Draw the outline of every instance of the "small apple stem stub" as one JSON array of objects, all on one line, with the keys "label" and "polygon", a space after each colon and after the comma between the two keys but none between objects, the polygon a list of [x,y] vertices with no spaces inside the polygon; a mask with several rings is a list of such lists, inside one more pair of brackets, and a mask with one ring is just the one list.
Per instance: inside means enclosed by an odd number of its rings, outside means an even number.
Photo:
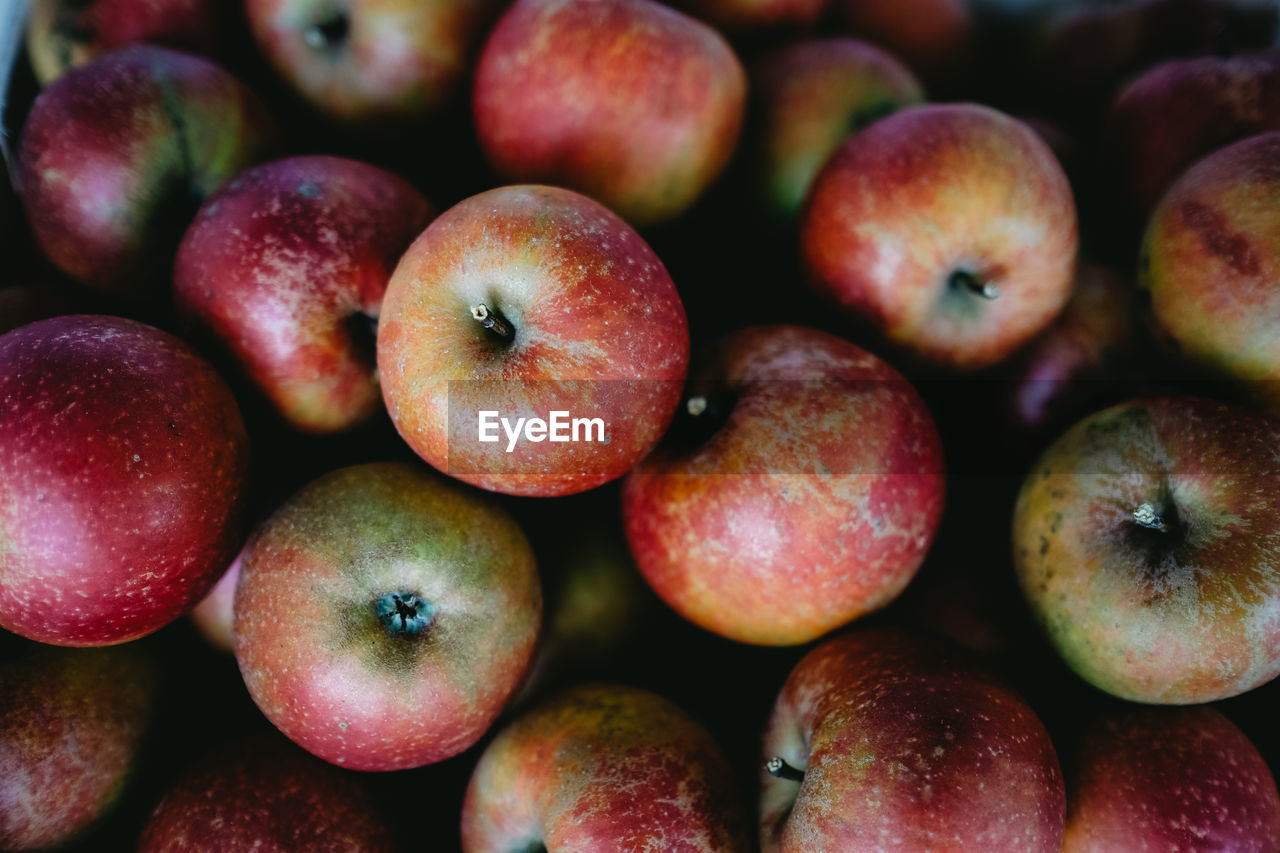
[{"label": "small apple stem stub", "polygon": [[779,778],[799,782],[803,781],[805,775],[803,771],[791,765],[780,757],[775,756],[767,761],[765,769],[772,777]]},{"label": "small apple stem stub", "polygon": [[708,402],[705,396],[695,396],[688,399],[686,406],[686,410],[689,415],[696,417],[704,413],[708,407]]},{"label": "small apple stem stub", "polygon": [[1164,532],[1168,530],[1167,524],[1151,503],[1147,502],[1140,505],[1132,514],[1134,522],[1145,528]]},{"label": "small apple stem stub", "polygon": [[1000,296],[1000,289],[995,283],[988,281],[983,281],[974,273],[964,270],[957,270],[951,274],[949,281],[953,287],[966,289],[972,293],[988,300],[994,300]]},{"label": "small apple stem stub", "polygon": [[403,591],[383,594],[375,602],[376,612],[379,620],[389,633],[399,636],[417,636],[427,629],[433,621],[434,609],[430,603],[414,593]]},{"label": "small apple stem stub", "polygon": [[488,308],[483,302],[471,307],[471,315],[484,328],[504,342],[509,342],[514,339],[515,330],[508,320],[499,313]]}]

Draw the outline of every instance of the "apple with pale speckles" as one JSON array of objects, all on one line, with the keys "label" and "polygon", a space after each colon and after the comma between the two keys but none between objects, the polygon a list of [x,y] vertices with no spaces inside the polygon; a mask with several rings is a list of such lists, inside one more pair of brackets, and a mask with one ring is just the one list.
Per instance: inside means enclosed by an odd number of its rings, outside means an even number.
[{"label": "apple with pale speckles", "polygon": [[520,682],[532,654],[541,617],[541,593],[531,548],[514,520],[476,493],[424,469],[399,463],[372,463],[337,470],[316,480],[285,502],[254,534],[244,559],[234,601],[233,649],[249,693],[268,719],[299,746],[332,763],[357,770],[397,770],[442,761],[470,747],[489,727]]}]

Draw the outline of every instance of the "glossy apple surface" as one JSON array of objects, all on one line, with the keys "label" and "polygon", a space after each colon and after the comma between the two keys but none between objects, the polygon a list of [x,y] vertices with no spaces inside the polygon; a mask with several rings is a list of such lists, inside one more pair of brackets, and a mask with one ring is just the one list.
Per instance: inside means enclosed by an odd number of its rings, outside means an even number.
[{"label": "glossy apple surface", "polygon": [[1041,456],[1028,474],[1017,499],[1013,521],[1013,558],[1022,590],[1059,655],[1085,680],[1121,698],[1149,703],[1186,704],[1212,701],[1247,691],[1280,674],[1280,556],[1275,509],[1280,496],[1280,424],[1244,408],[1192,396],[1134,400],[1096,413],[1071,428]]},{"label": "glossy apple surface", "polygon": [[533,554],[522,532],[503,511],[455,483],[402,463],[372,463],[338,470],[318,479],[287,501],[257,531],[244,560],[234,602],[234,651],[249,693],[268,719],[299,746],[332,763],[358,770],[393,770],[419,766],[449,758],[471,746],[490,726],[518,684],[529,661],[539,627],[541,598]]},{"label": "glossy apple surface", "polygon": [[208,591],[234,554],[240,535],[239,522],[247,483],[248,439],[238,406],[221,377],[185,343],[148,325],[119,318],[74,314],[28,324],[0,338],[0,511],[0,626],[41,642],[79,646],[112,644],[142,636],[181,616]]},{"label": "glossy apple surface", "polygon": [[673,429],[667,439],[628,476],[623,489],[623,521],[636,564],[659,596],[694,624],[735,640],[766,645],[802,644],[888,603],[906,586],[927,553],[941,515],[946,485],[940,440],[930,414],[911,385],[889,365],[852,343],[820,331],[794,326],[764,326],[739,331],[718,342],[694,370],[686,395],[699,413]]}]

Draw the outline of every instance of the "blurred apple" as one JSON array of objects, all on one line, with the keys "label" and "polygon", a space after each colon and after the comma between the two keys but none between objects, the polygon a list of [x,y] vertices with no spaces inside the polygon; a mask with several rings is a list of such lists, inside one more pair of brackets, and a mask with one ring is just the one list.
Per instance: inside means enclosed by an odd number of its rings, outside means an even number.
[{"label": "blurred apple", "polygon": [[[683,306],[668,273],[647,243],[623,221],[593,200],[568,190],[542,186],[510,186],[489,191],[464,200],[437,218],[408,250],[387,286],[378,335],[378,364],[385,403],[399,433],[422,458],[440,470],[481,488],[512,494],[550,496],[585,491],[624,474],[657,443],[674,414],[688,362],[688,332]],[[548,421],[553,411],[563,412],[561,438],[521,430],[518,419]],[[569,428],[574,419],[599,420],[597,427]],[[489,441],[483,441],[481,412],[487,412]]]},{"label": "blurred apple", "polygon": [[595,198],[634,225],[649,225],[672,219],[691,205],[726,166],[737,144],[745,104],[746,74],[731,48],[713,28],[652,0],[516,0],[487,39],[476,73],[473,104],[478,139],[494,170],[516,181],[546,183],[568,187]]},{"label": "blurred apple", "polygon": [[1057,853],[1062,840],[1065,806],[1063,780],[1052,741],[1034,711],[1011,688],[969,663],[958,651],[897,629],[876,629],[838,636],[808,653],[791,672],[778,697],[764,739],[766,770],[761,795],[761,844],[764,851],[859,850],[926,850],[948,853],[1006,851]]},{"label": "blurred apple", "polygon": [[37,645],[0,664],[0,848],[7,851],[48,849],[66,845],[112,809],[139,762],[139,754],[156,708],[159,691],[159,673],[148,651],[138,645],[107,649],[58,649]]},{"label": "blurred apple", "polygon": [[974,35],[974,21],[968,0],[828,0],[845,33],[881,47],[900,59],[921,76],[932,89],[952,91],[960,87],[970,66]]},{"label": "blurred apple", "polygon": [[828,5],[828,0],[679,0],[671,5],[680,7],[720,28],[732,31],[750,31],[775,32],[811,27],[816,24]]},{"label": "blurred apple", "polygon": [[462,818],[463,851],[475,853],[541,849],[557,853],[626,850],[748,851],[745,817],[729,764],[714,739],[700,724],[666,699],[644,690],[616,685],[581,685],[568,690],[527,713],[499,733],[483,753],[468,785]]},{"label": "blurred apple", "polygon": [[288,422],[307,432],[328,432],[348,428],[368,418],[382,407],[375,365],[374,331],[387,283],[401,255],[429,221],[431,209],[419,192],[396,176],[360,161],[311,155],[272,162],[243,173],[208,198],[180,244],[174,271],[175,302],[187,323],[221,343]]},{"label": "blurred apple", "polygon": [[1244,408],[1192,396],[1135,400],[1098,412],[1074,426],[1045,452],[1024,480],[1013,517],[1013,558],[1022,590],[1059,655],[1086,681],[1121,698],[1149,703],[1184,704],[1212,701],[1245,692],[1280,674],[1280,519],[1274,510],[1280,501],[1280,424]]},{"label": "blurred apple", "polygon": [[459,485],[399,463],[373,463],[342,469],[323,476],[289,499],[257,531],[243,561],[234,603],[234,648],[249,693],[271,723],[303,748],[332,763],[359,770],[396,770],[444,760],[470,747],[493,722],[525,673],[539,628],[541,601],[533,554],[522,532],[506,513]]},{"label": "blurred apple", "polygon": [[927,552],[940,519],[946,489],[941,444],[931,416],[912,386],[889,365],[853,344],[823,332],[793,325],[746,328],[719,341],[695,369],[687,391],[687,421],[674,428],[659,449],[641,462],[623,484],[623,517],[632,554],[651,587],[675,610],[698,626],[738,641],[767,645],[803,644],[890,602],[908,584]]},{"label": "blurred apple", "polygon": [[138,297],[168,280],[177,243],[204,195],[266,155],[274,138],[273,122],[262,103],[234,77],[205,59],[151,46],[135,46],[116,51],[64,74],[40,93],[27,116],[18,151],[16,180],[33,233],[42,250],[57,267],[83,282],[116,294]]},{"label": "blurred apple", "polygon": [[233,653],[234,596],[244,558],[248,548],[247,544],[236,556],[222,576],[208,593],[191,611],[189,615],[197,630],[213,648],[229,654]]},{"label": "blurred apple", "polygon": [[151,326],[119,318],[75,314],[28,324],[0,337],[0,398],[6,410],[0,421],[0,588],[0,626],[38,641],[63,645],[109,645],[142,636],[181,616],[206,594],[230,560],[241,535],[239,520],[247,485],[248,439],[238,406],[221,377],[185,343]]},{"label": "blurred apple", "polygon": [[999,362],[1049,324],[1068,300],[1076,260],[1077,224],[1071,188],[1050,148],[1026,125],[993,109],[967,103],[906,108],[853,135],[832,155],[815,180],[801,219],[802,257],[815,288],[855,318],[871,326],[893,344],[929,362],[956,369],[980,368]]}]

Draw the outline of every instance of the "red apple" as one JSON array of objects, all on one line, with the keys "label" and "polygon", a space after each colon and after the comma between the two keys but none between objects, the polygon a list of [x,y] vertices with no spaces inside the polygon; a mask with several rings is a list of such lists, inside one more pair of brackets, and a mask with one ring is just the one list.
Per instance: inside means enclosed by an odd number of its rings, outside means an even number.
[{"label": "red apple", "polygon": [[638,688],[614,685],[583,685],[570,689],[528,712],[498,734],[483,753],[468,785],[462,818],[463,850],[469,853],[512,850],[589,851],[653,850],[747,851],[745,819],[729,764],[712,736],[691,717],[666,699]]},{"label": "red apple", "polygon": [[1280,335],[1275,334],[1280,318],[1280,293],[1274,286],[1280,274],[1280,131],[1258,135],[1216,151],[1192,167],[1167,192],[1153,214],[1144,239],[1139,270],[1139,285],[1148,293],[1153,323],[1185,356],[1247,386],[1247,391],[1271,413],[1280,416]]},{"label": "red apple", "polygon": [[966,104],[916,106],[894,114],[852,136],[835,152],[815,180],[801,221],[803,261],[817,290],[893,343],[930,362],[958,369],[982,368],[1002,360],[1051,322],[1069,298],[1077,247],[1076,214],[1070,186],[1050,148],[1025,124],[989,108]]},{"label": "red apple", "polygon": [[203,597],[232,558],[240,536],[239,517],[247,479],[248,446],[244,423],[231,392],[211,367],[182,341],[149,326],[120,318],[74,315],[31,323],[1,336],[0,340],[0,530],[0,627],[42,642],[79,646],[112,644],[142,636],[177,618]]},{"label": "red apple", "polygon": [[277,736],[256,736],[230,741],[186,771],[164,796],[145,823],[138,847],[139,853],[178,853],[182,851],[254,851],[258,853],[351,853],[388,853],[398,848],[387,821],[357,778],[317,760]]},{"label": "red apple", "polygon": [[905,587],[926,555],[940,518],[946,486],[940,441],[929,413],[911,385],[887,364],[853,344],[823,332],[791,325],[748,328],[722,339],[695,370],[687,394],[693,440],[677,427],[659,449],[639,464],[623,485],[623,515],[630,547],[638,567],[661,598],[694,624],[735,640],[770,646],[804,643],[888,603]]},{"label": "red apple", "polygon": [[1095,719],[1074,747],[1074,762],[1069,762],[1068,815],[1062,852],[1176,850],[1194,853],[1231,850],[1235,853],[1267,853],[1280,849],[1280,795],[1267,764],[1247,737],[1223,715],[1209,707],[1169,709],[1122,708]]},{"label": "red apple", "polygon": [[540,591],[532,552],[520,529],[503,511],[453,483],[402,464],[382,463],[343,468],[318,479],[286,502],[255,533],[244,560],[234,603],[234,650],[249,693],[270,721],[295,742],[326,761],[359,770],[392,770],[419,766],[449,758],[471,746],[490,726],[521,679],[533,649],[540,618]]},{"label": "red apple", "polygon": [[66,845],[112,809],[138,763],[139,754],[159,696],[159,675],[148,654],[137,646],[107,649],[58,649],[38,646],[0,664],[0,849],[8,851],[46,849]]},{"label": "red apple", "polygon": [[974,24],[968,2],[964,0],[829,0],[846,33],[880,46],[902,60],[935,88],[954,88],[958,78],[965,74],[971,61]]},{"label": "red apple", "polygon": [[1057,853],[1063,835],[1065,794],[1056,752],[1040,720],[1019,695],[948,648],[894,628],[855,632],[831,639],[807,654],[791,672],[778,697],[765,735],[764,753],[768,761],[761,794],[761,844],[764,851],[861,850],[926,850],[944,853],[1008,851]]},{"label": "red apple", "polygon": [[272,118],[254,95],[231,75],[204,59],[151,46],[135,46],[116,51],[64,74],[40,93],[27,116],[17,156],[16,181],[33,233],[44,252],[56,266],[81,281],[114,293],[137,296],[169,277],[174,249],[202,197],[264,156],[274,139]]},{"label": "red apple", "polygon": [[217,0],[34,0],[27,21],[27,48],[37,80],[42,84],[47,84],[68,70],[115,49],[139,42],[158,44],[203,55],[215,55],[222,40],[226,8]]},{"label": "red apple", "polygon": [[726,166],[736,146],[744,108],[747,76],[730,47],[714,29],[652,0],[517,0],[500,20],[486,42],[476,73],[473,104],[478,139],[494,169],[513,180],[564,185],[597,199],[636,226],[670,220],[690,206]]},{"label": "red apple", "polygon": [[[482,488],[514,494],[555,495],[580,492],[621,476],[656,444],[674,414],[687,365],[688,332],[682,303],[661,261],[637,233],[601,205],[572,191],[538,185],[495,189],[464,200],[437,218],[409,249],[392,277],[384,300],[378,335],[378,365],[386,406],[400,434],[421,457],[440,470]],[[548,441],[549,432],[520,431],[519,417],[550,422],[552,412],[564,412],[563,440]],[[580,430],[568,421],[599,421]]]},{"label": "red apple", "polygon": [[920,83],[897,59],[870,44],[847,38],[816,38],[798,41],[765,55],[753,69],[752,80],[756,111],[752,143],[757,149],[759,182],[770,207],[787,218],[795,217],[819,168],[849,135],[900,108],[925,99]]},{"label": "red apple", "polygon": [[370,323],[376,324],[385,287],[400,256],[428,222],[432,211],[419,192],[396,176],[358,161],[313,155],[272,162],[242,174],[208,198],[180,245],[174,271],[175,302],[189,323],[220,341],[279,412],[294,426],[313,433],[341,430],[366,419],[381,408]]},{"label": "red apple", "polygon": [[318,3],[311,0],[245,0],[245,9],[257,44],[287,82],[314,106],[337,119],[360,122],[390,119],[416,119],[438,111],[456,95],[465,81],[476,44],[494,8],[494,0],[342,0]]},{"label": "red apple", "polygon": [[1280,424],[1243,408],[1191,396],[1135,400],[1096,413],[1070,429],[1045,452],[1024,481],[1013,516],[1013,558],[1023,592],[1059,654],[1085,681],[1122,698],[1150,703],[1185,704],[1211,701],[1246,692],[1280,674],[1280,527],[1275,508],[1280,502]]}]

